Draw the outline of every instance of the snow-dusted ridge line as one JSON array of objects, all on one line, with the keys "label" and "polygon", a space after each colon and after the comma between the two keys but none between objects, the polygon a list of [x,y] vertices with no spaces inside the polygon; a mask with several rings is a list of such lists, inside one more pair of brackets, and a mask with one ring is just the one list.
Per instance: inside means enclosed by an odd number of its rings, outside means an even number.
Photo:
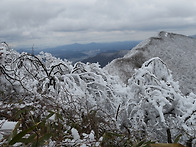
[{"label": "snow-dusted ridge line", "polygon": [[150,38],[142,42],[137,46],[131,50],[122,58],[116,59],[106,66],[105,69],[111,74],[113,74],[112,70],[116,70],[115,75],[119,75],[119,76],[124,83],[127,83],[127,79],[133,75],[133,70],[139,68],[137,67],[141,67],[143,63],[151,58],[156,57],[158,57],[162,59],[167,65],[169,69],[173,72],[173,76],[176,81],[179,81],[181,90],[185,94],[192,92],[196,93],[196,63],[195,65],[196,57],[196,39],[191,37],[179,34],[172,33],[161,31],[157,36],[153,37]]}]

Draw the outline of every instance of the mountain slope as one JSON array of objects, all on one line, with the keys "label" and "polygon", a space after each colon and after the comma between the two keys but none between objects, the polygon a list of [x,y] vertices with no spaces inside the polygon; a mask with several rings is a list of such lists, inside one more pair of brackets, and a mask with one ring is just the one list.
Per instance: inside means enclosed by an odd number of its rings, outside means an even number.
[{"label": "mountain slope", "polygon": [[194,38],[178,34],[163,32],[163,31],[159,33],[157,37],[152,37],[144,41],[138,45],[122,58],[116,59],[106,66],[105,69],[109,71],[109,73],[113,74],[115,69],[115,75],[118,74],[123,82],[127,83],[127,79],[133,75],[134,71],[134,69],[140,68],[143,63],[144,62],[149,59],[153,57],[160,57],[167,65],[169,69],[173,72],[173,76],[176,81],[179,81],[181,91],[185,94],[187,94],[191,92],[196,92],[196,86],[195,88],[196,82],[196,63],[195,65],[196,57],[196,52],[195,54],[196,46],[196,39]]},{"label": "mountain slope", "polygon": [[128,53],[129,50],[122,50],[118,51],[114,51],[104,52],[97,55],[93,57],[92,57],[82,60],[83,63],[87,63],[88,62],[93,63],[97,63],[97,62],[99,63],[101,67],[103,67],[113,60],[117,58],[123,57],[124,55]]}]

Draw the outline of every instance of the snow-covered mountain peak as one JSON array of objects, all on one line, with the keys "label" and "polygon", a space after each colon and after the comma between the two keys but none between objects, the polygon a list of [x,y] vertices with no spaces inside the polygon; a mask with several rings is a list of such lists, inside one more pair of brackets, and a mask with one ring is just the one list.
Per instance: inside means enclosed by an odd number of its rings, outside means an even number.
[{"label": "snow-covered mountain peak", "polygon": [[195,62],[196,58],[196,39],[194,38],[179,34],[172,33],[161,31],[157,36],[153,37],[150,38],[142,42],[134,48],[127,53],[123,58],[119,58],[114,60],[104,68],[111,74],[119,75],[119,76],[124,83],[127,83],[127,80],[133,75],[134,71],[134,69],[137,69],[141,67],[144,62],[154,57],[158,57],[166,63],[169,69],[173,72],[173,76],[176,81],[179,81],[181,90],[185,94],[192,92],[196,93],[196,86],[195,88],[196,82],[196,66]]}]

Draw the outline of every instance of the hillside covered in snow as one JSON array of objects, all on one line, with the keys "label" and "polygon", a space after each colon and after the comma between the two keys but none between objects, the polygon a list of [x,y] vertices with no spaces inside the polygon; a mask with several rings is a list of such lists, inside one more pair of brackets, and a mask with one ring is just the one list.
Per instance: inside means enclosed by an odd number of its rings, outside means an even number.
[{"label": "hillside covered in snow", "polygon": [[[14,145],[55,146],[79,146],[83,147],[90,146],[134,146],[148,145],[152,141],[165,143],[178,142],[185,145],[188,144],[196,145],[196,139],[195,135],[196,125],[196,95],[192,93],[184,95],[179,84],[175,79],[175,70],[172,72],[173,66],[169,65],[172,59],[164,60],[161,56],[151,58],[147,56],[151,51],[145,51],[145,45],[148,49],[149,44],[156,44],[156,40],[164,43],[163,39],[171,38],[181,38],[182,42],[186,37],[172,34],[168,34],[161,32],[158,38],[152,38],[142,45],[141,44],[123,58],[115,60],[105,68],[100,68],[98,63],[94,64],[77,62],[73,66],[71,62],[53,57],[51,54],[42,52],[36,56],[28,53],[19,53],[9,48],[8,44],[2,43],[0,49],[0,124],[0,145]],[[15,122],[15,127],[6,132],[1,126],[8,121]],[[191,65],[192,60],[184,64]],[[119,76],[120,70],[125,73]],[[180,43],[175,47],[180,49]],[[170,42],[164,44],[170,45]],[[189,37],[186,41],[190,41]],[[169,50],[169,46],[165,50]],[[122,81],[126,78],[126,82]]]},{"label": "hillside covered in snow", "polygon": [[[109,64],[106,68],[109,72],[111,74],[115,73],[115,75],[118,74],[121,79],[124,83],[127,83],[127,81],[134,73],[134,69],[136,68],[137,69],[141,67],[144,62],[154,57],[158,57],[166,63],[168,67],[172,72],[173,76],[176,81],[179,81],[181,91],[185,94],[192,92],[196,93],[196,66],[195,62],[196,58],[196,39],[191,37],[185,36],[184,35],[165,32],[161,31],[156,37],[152,37],[142,42],[134,48],[127,54],[122,58],[120,58],[116,59]],[[115,70],[117,72],[112,72]]]}]

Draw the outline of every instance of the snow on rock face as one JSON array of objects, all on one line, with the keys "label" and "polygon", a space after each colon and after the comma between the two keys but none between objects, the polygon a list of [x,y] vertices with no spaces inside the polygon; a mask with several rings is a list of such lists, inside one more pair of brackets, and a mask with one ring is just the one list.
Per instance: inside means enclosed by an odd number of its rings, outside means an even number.
[{"label": "snow on rock face", "polygon": [[140,68],[143,63],[148,60],[154,57],[158,57],[162,59],[167,65],[169,69],[173,72],[173,76],[175,80],[175,81],[179,81],[181,91],[185,94],[192,92],[196,93],[196,65],[195,63],[196,55],[195,51],[196,47],[196,39],[182,35],[171,33],[163,32],[163,31],[159,33],[157,37],[152,37],[144,41],[138,45],[122,58],[116,59],[106,66],[105,69],[109,71],[110,74],[114,74],[116,75],[118,74],[122,81],[126,83],[129,78],[134,74],[134,69],[136,69]]}]

